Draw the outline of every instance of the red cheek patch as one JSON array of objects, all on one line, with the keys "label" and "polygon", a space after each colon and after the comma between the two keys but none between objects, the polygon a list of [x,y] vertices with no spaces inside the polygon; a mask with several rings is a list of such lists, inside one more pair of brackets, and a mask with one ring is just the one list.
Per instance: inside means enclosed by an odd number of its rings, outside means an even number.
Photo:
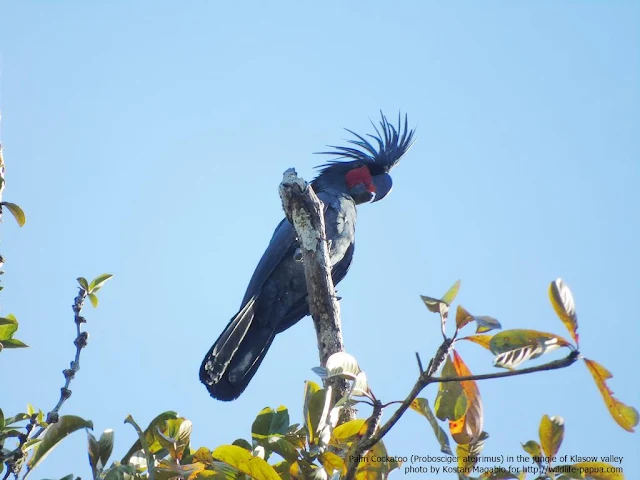
[{"label": "red cheek patch", "polygon": [[349,171],[345,176],[345,180],[347,188],[351,189],[359,184],[363,184],[366,188],[368,192],[374,193],[376,190],[373,180],[368,167],[364,166],[362,167],[356,168]]}]

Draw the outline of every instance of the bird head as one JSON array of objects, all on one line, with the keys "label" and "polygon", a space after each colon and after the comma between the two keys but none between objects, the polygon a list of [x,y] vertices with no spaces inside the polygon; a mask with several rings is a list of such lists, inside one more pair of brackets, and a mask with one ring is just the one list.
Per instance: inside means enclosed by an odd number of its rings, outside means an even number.
[{"label": "bird head", "polygon": [[344,129],[357,138],[346,141],[352,145],[342,146],[329,145],[335,150],[317,153],[322,154],[334,155],[336,159],[318,167],[322,170],[312,183],[315,190],[334,188],[342,189],[351,196],[357,204],[380,201],[392,190],[392,180],[389,172],[409,149],[413,143],[414,130],[409,129],[406,114],[403,123],[399,113],[397,127],[390,123],[381,111],[380,129],[372,122],[376,134],[366,134],[372,141],[348,129]]}]

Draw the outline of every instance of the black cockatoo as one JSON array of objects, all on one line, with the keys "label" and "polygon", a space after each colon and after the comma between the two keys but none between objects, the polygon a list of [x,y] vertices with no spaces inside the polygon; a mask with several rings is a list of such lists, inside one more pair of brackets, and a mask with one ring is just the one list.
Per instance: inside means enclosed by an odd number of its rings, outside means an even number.
[{"label": "black cockatoo", "polygon": [[[230,321],[205,357],[200,369],[200,378],[213,398],[226,401],[236,399],[245,389],[264,358],[275,336],[290,327],[309,314],[304,270],[294,229],[288,219],[283,219],[277,227],[250,281],[239,311]],[[381,114],[380,130],[373,124],[377,135],[368,135],[376,146],[363,137],[347,129],[356,139],[347,141],[354,146],[329,146],[336,150],[319,153],[333,155],[336,159],[319,167],[320,173],[312,182],[312,187],[324,205],[324,218],[334,285],[338,284],[346,275],[352,260],[354,249],[356,214],[356,205],[379,201],[389,193],[393,185],[389,172],[412,145],[414,132],[408,128],[406,115],[403,125],[399,114],[397,128]]]}]

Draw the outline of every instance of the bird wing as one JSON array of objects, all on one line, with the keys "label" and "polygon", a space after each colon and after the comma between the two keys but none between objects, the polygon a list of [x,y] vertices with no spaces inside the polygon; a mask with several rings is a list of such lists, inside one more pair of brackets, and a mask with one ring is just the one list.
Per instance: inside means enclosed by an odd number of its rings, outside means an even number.
[{"label": "bird wing", "polygon": [[259,295],[263,285],[273,271],[286,255],[293,255],[296,247],[296,238],[295,229],[285,217],[276,228],[269,244],[258,264],[253,274],[248,286],[242,302],[243,307],[252,297]]},{"label": "bird wing", "polygon": [[332,272],[332,278],[334,285],[337,285],[346,275],[351,265],[352,260],[355,247],[355,243],[352,242],[345,253],[342,259],[333,267]]},{"label": "bird wing", "polygon": [[[242,302],[242,307],[252,298],[259,296],[263,285],[285,256],[293,256],[298,245],[295,229],[285,217],[277,226],[268,245],[253,274]],[[331,272],[334,285],[336,285],[344,278],[350,267],[355,247],[353,243],[345,251],[343,258],[334,265]],[[283,322],[278,331],[284,330],[301,318],[309,314],[307,298],[300,298],[300,301],[292,305],[287,315],[287,321]],[[319,196],[324,202],[325,219],[326,211],[331,205],[330,197],[323,192],[319,192]]]},{"label": "bird wing", "polygon": [[[275,268],[279,265],[283,258],[289,255],[293,256],[298,244],[294,227],[285,217],[278,225],[275,230],[268,246],[258,264],[252,276],[241,304],[243,307],[253,297],[257,297],[260,293],[263,285]],[[352,260],[354,248],[353,242],[346,251],[344,257],[332,268],[332,276],[334,284],[338,284],[345,276],[350,266]],[[324,201],[324,215],[330,206],[329,198],[325,198],[324,192],[319,192],[318,196]]]}]

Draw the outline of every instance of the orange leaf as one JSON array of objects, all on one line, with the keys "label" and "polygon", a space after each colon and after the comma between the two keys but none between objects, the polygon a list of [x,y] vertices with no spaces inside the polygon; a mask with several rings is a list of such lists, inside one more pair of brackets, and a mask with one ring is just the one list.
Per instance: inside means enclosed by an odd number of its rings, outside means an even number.
[{"label": "orange leaf", "polygon": [[550,468],[549,472],[559,474],[554,478],[585,478],[591,480],[625,480],[624,472],[615,471],[621,467],[616,467],[609,463],[603,462],[580,462],[575,464],[561,465]]},{"label": "orange leaf", "polygon": [[469,323],[473,321],[473,316],[465,309],[459,305],[456,312],[456,326],[458,330],[459,330]]},{"label": "orange leaf", "polygon": [[[453,422],[449,421],[450,431],[454,440],[459,444],[468,444],[476,442],[482,433],[483,423],[483,407],[479,390],[476,382],[471,380],[461,382],[462,387],[467,397],[468,406],[467,411],[463,417]],[[458,376],[470,376],[472,374],[458,353],[454,349],[453,354],[453,364]]]},{"label": "orange leaf", "polygon": [[573,296],[568,286],[563,282],[560,277],[550,284],[549,291],[549,295],[553,308],[558,316],[569,331],[573,339],[578,346],[579,343],[579,336],[577,332],[578,327],[576,310]]},{"label": "orange leaf", "polygon": [[358,459],[358,468],[355,477],[356,480],[379,480],[388,478],[390,472],[399,467],[402,462],[400,457],[396,457],[389,455],[382,441],[372,447],[367,453],[363,454],[361,459]]},{"label": "orange leaf", "polygon": [[624,480],[626,476],[621,472],[612,471],[615,468],[612,464],[604,462],[581,462],[571,465],[576,469],[586,472],[592,472],[588,478],[595,480]]},{"label": "orange leaf", "polygon": [[604,367],[595,361],[584,358],[586,364],[595,381],[598,388],[613,419],[624,429],[630,432],[634,432],[634,427],[638,424],[639,418],[638,411],[634,408],[626,405],[613,397],[613,393],[606,384],[606,380],[612,378],[612,374]]},{"label": "orange leaf", "polygon": [[542,449],[547,457],[551,458],[556,456],[564,437],[564,420],[558,416],[550,417],[545,414],[542,418],[539,428],[539,435]]},{"label": "orange leaf", "polygon": [[467,340],[477,344],[487,349],[489,349],[491,339],[492,339],[493,335],[472,335],[470,336],[462,337],[457,340]]}]

